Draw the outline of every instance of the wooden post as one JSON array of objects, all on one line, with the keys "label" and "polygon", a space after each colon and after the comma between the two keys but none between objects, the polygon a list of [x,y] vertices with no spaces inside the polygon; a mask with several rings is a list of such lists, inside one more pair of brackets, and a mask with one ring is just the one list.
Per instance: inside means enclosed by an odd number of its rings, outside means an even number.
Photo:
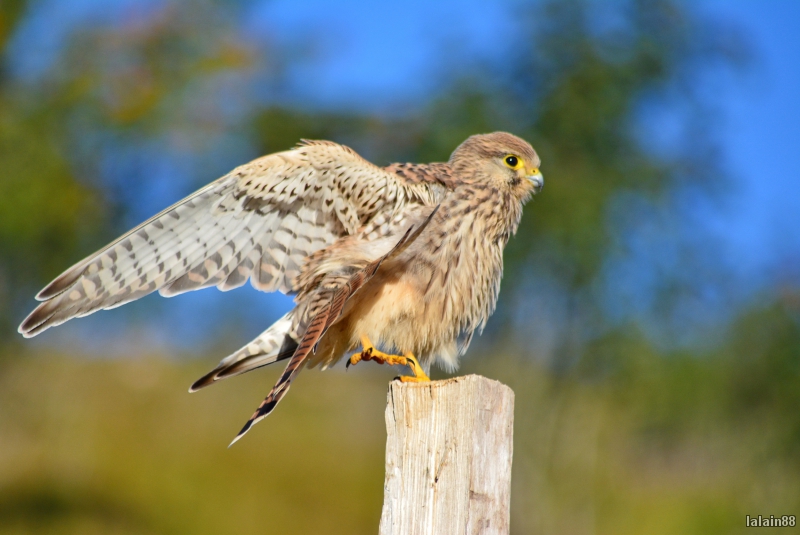
[{"label": "wooden post", "polygon": [[379,535],[420,535],[509,534],[510,484],[513,444],[513,391],[501,383],[476,375],[469,375],[436,382],[418,383],[392,382],[389,389],[386,416],[387,434],[385,492]]}]

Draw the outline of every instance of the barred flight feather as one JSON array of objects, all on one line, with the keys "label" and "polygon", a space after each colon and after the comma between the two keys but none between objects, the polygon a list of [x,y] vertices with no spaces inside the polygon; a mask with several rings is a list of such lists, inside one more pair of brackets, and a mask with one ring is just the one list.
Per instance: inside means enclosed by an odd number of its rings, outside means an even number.
[{"label": "barred flight feather", "polygon": [[239,168],[160,213],[101,250],[71,267],[36,295],[42,303],[21,323],[19,331],[28,338],[72,318],[86,315],[100,309],[113,308],[156,291],[167,297],[210,286],[225,290],[240,286],[248,280],[261,291],[295,292],[294,281],[308,256],[346,235],[351,234],[388,204],[396,206],[398,200],[420,199],[425,196],[424,188],[404,193],[409,186],[397,180],[396,176],[371,164],[347,148],[337,145],[309,142],[292,150],[264,157]]}]

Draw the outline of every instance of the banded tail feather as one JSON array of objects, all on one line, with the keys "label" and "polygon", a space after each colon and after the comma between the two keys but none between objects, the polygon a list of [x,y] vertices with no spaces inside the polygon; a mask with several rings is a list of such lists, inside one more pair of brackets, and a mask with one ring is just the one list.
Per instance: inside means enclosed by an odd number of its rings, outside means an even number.
[{"label": "banded tail feather", "polygon": [[221,360],[215,368],[194,382],[189,388],[189,392],[195,392],[220,380],[235,376],[291,357],[295,352],[298,346],[293,330],[293,312],[289,312],[274,323],[260,335],[251,342],[237,351]]},{"label": "banded tail feather", "polygon": [[313,319],[306,330],[295,352],[283,373],[271,391],[232,441],[229,447],[240,439],[257,423],[270,414],[289,390],[291,383],[302,368],[308,355],[312,350],[316,351],[318,342],[330,326],[338,320],[348,300],[372,278],[385,260],[396,255],[418,237],[436,213],[439,207],[436,206],[426,220],[421,223],[417,228],[410,227],[396,245],[387,254],[372,262],[351,276],[347,282],[335,291],[328,304]]},{"label": "banded tail feather", "polygon": [[230,447],[248,432],[250,428],[270,414],[288,391],[294,378],[302,367],[308,354],[321,336],[323,329],[331,310],[330,304],[316,316],[308,327],[300,343],[297,347],[291,359],[280,378],[264,400],[229,445]]}]

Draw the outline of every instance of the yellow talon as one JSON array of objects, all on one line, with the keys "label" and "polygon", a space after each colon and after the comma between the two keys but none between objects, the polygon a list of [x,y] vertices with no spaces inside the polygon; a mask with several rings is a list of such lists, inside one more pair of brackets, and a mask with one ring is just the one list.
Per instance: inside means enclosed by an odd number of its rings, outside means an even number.
[{"label": "yellow talon", "polygon": [[403,382],[430,382],[430,379],[424,371],[415,356],[411,352],[407,352],[402,358],[407,362],[403,363],[410,368],[414,376],[400,376],[400,380]]},{"label": "yellow talon", "polygon": [[404,356],[386,354],[376,349],[365,335],[361,335],[362,351],[351,356],[346,363],[346,367],[356,364],[361,361],[375,361],[380,364],[397,365],[401,365],[409,367],[414,375],[412,376],[401,376],[400,380],[404,382],[418,382],[431,381],[425,373],[418,361],[411,352],[407,352]]}]

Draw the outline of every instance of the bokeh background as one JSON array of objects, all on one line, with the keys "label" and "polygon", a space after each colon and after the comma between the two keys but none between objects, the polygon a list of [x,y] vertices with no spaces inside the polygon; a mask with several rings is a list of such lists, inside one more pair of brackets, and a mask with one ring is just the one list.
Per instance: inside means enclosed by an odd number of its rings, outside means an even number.
[{"label": "bokeh background", "polygon": [[172,202],[257,155],[289,148],[301,138],[325,138],[348,144],[374,162],[446,160],[454,147],[470,134],[504,129],[525,137],[539,150],[548,187],[527,208],[519,231],[506,250],[506,274],[497,312],[463,361],[462,373],[481,373],[509,384],[517,392],[511,528],[514,534],[746,533],[745,515],[800,515],[800,184],[797,157],[800,140],[800,4],[793,2],[680,2],[671,0],[440,2],[399,3],[266,0],[1,0],[0,5],[0,533],[162,534],[189,533],[376,533],[382,500],[385,391],[396,370],[369,366],[304,373],[278,411],[229,451],[226,445],[273,383],[280,369],[265,369],[190,396],[185,388],[222,357],[251,339],[290,306],[290,298],[242,289],[226,294],[209,289],[167,300],[156,296],[67,324],[26,342],[15,332],[39,288],[65,268]]}]

